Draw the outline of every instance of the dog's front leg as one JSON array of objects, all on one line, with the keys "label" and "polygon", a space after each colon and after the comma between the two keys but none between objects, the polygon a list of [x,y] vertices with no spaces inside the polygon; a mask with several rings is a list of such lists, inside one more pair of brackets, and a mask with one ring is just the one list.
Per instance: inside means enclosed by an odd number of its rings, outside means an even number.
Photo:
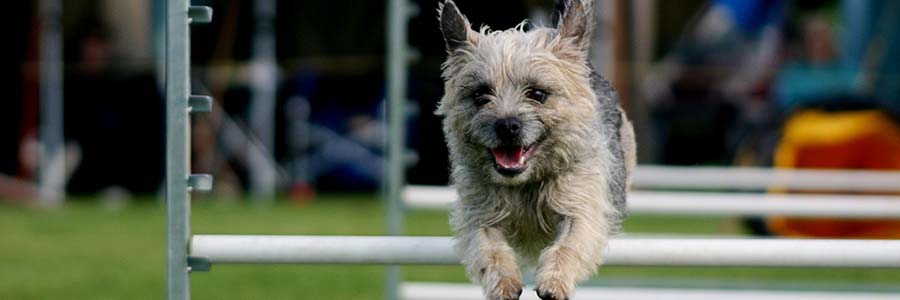
[{"label": "dog's front leg", "polygon": [[463,251],[463,260],[470,278],[482,285],[485,296],[491,300],[518,300],[522,290],[522,283],[521,274],[513,250],[508,244],[502,230],[492,227],[479,227],[461,235],[459,248]]},{"label": "dog's front leg", "polygon": [[539,297],[544,300],[568,300],[574,292],[576,283],[594,273],[601,260],[600,252],[606,243],[606,231],[604,225],[599,223],[593,224],[590,219],[570,216],[561,221],[556,239],[552,245],[542,251],[536,273],[536,291]]}]

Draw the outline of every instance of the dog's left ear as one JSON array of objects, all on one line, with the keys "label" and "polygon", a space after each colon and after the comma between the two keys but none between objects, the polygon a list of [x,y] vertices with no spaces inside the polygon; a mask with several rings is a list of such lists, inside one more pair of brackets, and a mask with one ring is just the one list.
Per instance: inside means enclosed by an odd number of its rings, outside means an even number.
[{"label": "dog's left ear", "polygon": [[582,52],[582,55],[586,55],[591,43],[591,36],[593,29],[592,6],[592,0],[559,0],[556,5],[556,11],[552,19],[556,22],[558,32],[560,39],[559,50],[566,51],[570,51],[574,50]]}]

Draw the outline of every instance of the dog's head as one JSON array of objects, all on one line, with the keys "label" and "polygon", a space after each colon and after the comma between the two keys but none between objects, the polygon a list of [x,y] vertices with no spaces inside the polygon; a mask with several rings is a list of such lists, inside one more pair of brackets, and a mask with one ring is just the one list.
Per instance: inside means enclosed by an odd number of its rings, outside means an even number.
[{"label": "dog's head", "polygon": [[583,151],[584,139],[595,115],[595,97],[590,85],[590,69],[587,58],[592,28],[591,8],[580,0],[564,0],[557,14],[556,27],[542,27],[526,30],[524,24],[502,31],[492,31],[486,27],[476,32],[452,0],[447,0],[438,9],[440,24],[449,55],[443,66],[443,77],[445,81],[445,93],[436,112],[444,117],[444,130],[454,165],[480,171],[497,184],[513,185],[540,179],[557,173],[576,160],[578,151]]}]

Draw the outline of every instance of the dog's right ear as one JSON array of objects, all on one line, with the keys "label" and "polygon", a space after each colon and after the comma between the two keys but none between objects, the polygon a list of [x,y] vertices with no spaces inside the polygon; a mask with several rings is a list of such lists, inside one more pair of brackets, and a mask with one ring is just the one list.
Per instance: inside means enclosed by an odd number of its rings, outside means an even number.
[{"label": "dog's right ear", "polygon": [[453,53],[453,51],[461,47],[471,45],[473,41],[471,34],[470,24],[460,11],[456,5],[452,0],[448,0],[438,5],[438,18],[440,22],[440,29],[443,35],[446,45],[448,53]]}]

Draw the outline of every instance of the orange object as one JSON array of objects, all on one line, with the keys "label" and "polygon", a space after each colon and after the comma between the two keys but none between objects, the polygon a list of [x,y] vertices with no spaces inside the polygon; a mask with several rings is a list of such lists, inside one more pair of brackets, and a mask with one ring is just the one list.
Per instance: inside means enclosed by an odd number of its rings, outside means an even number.
[{"label": "orange object", "polygon": [[[776,150],[775,157],[775,165],[779,168],[804,168],[900,170],[900,127],[887,115],[880,111],[870,110],[847,112],[826,112],[818,110],[808,110],[797,113],[789,118],[783,129],[783,136]],[[890,220],[800,219],[802,218],[771,217],[766,219],[766,225],[771,232],[777,235],[800,237],[874,238],[900,238],[900,221]]]}]

